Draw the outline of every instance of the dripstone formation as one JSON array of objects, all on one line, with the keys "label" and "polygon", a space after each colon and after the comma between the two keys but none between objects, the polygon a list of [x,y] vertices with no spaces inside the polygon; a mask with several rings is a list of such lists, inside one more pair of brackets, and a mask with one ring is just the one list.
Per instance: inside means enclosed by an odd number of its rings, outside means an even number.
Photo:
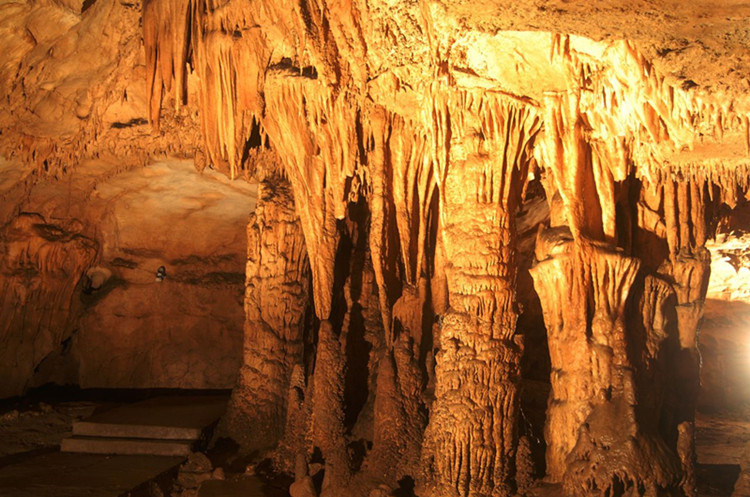
[{"label": "dripstone formation", "polygon": [[[305,463],[323,464],[321,497],[366,496],[412,483],[422,497],[502,497],[532,490],[535,475],[570,496],[658,495],[696,496],[694,430],[700,366],[697,338],[709,278],[710,255],[703,245],[713,235],[719,214],[744,203],[750,177],[750,97],[741,82],[748,67],[739,55],[735,74],[714,87],[676,76],[677,70],[695,70],[697,58],[668,58],[656,39],[639,31],[616,31],[611,11],[602,13],[617,35],[605,35],[572,13],[539,11],[540,25],[501,2],[314,0],[145,0],[141,7],[113,0],[97,0],[76,22],[80,37],[105,9],[117,19],[141,19],[142,28],[122,26],[112,73],[90,89],[88,113],[69,123],[69,137],[49,148],[50,136],[14,125],[34,107],[27,96],[0,123],[26,139],[14,152],[63,177],[80,140],[91,143],[90,155],[118,152],[141,159],[162,150],[194,157],[198,167],[218,169],[233,179],[255,177],[259,182],[258,205],[248,224],[243,362],[221,430],[248,450],[267,454],[279,470],[298,474],[307,495],[313,492]],[[67,233],[53,235],[21,216],[3,229],[2,284],[14,286],[21,262],[15,232],[32,230],[28,252],[39,274],[56,270],[38,254],[77,252],[75,275],[92,265],[91,244]],[[141,111],[150,124],[125,153],[122,128],[101,126],[109,96],[123,93],[142,97]],[[539,424],[521,413],[527,358],[549,366],[549,396]],[[13,99],[23,85],[44,88],[26,55],[7,95]],[[51,292],[67,300],[64,278],[50,276],[29,299],[32,304]],[[0,321],[14,328],[13,305],[3,303]],[[546,347],[523,323],[543,324]],[[62,64],[52,55],[42,63],[51,71]],[[45,42],[55,54],[65,37]],[[124,70],[139,67],[137,83]],[[537,233],[533,242],[523,243],[526,232]]]}]

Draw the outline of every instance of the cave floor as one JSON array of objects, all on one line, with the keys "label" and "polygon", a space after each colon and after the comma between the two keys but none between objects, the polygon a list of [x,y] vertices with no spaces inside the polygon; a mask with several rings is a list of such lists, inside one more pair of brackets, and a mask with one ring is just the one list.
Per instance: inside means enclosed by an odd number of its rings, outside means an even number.
[{"label": "cave floor", "polygon": [[289,494],[277,488],[271,487],[258,478],[252,475],[244,475],[225,480],[212,480],[202,483],[197,497],[285,497]]},{"label": "cave floor", "polygon": [[168,395],[149,391],[74,391],[54,390],[34,392],[30,397],[2,402],[0,406],[0,494],[4,497],[96,497],[154,495],[151,487],[156,484],[168,488],[187,454],[123,454],[119,455],[60,452],[60,446],[75,439],[70,437],[77,432],[87,436],[85,441],[99,437],[102,442],[115,442],[114,449],[119,450],[118,440],[130,441],[128,437],[179,438],[197,439],[202,436],[203,430],[223,413],[228,397],[227,392],[172,392]]},{"label": "cave floor", "polygon": [[35,456],[22,462],[0,468],[0,493],[5,497],[117,497],[131,491],[136,495],[137,488],[176,468],[184,459],[183,457],[112,455],[73,454],[56,452]]},{"label": "cave floor", "polygon": [[750,440],[750,415],[745,411],[741,412],[702,412],[698,411],[696,419],[696,431],[697,475],[699,490],[699,497],[725,497],[731,495],[735,482],[739,475],[740,469],[739,465],[746,445]]},{"label": "cave floor", "polygon": [[[48,399],[48,403],[38,402],[23,406],[0,406],[0,494],[4,497],[28,496],[41,497],[100,497],[118,496],[127,492],[133,495],[151,495],[148,486],[155,480],[172,478],[184,457],[171,457],[147,455],[101,455],[61,453],[58,449],[63,438],[70,435],[73,423],[90,417],[96,411],[96,418],[104,420],[111,416],[113,402],[92,400],[58,401]],[[697,471],[700,497],[730,496],[739,471],[739,462],[745,446],[750,440],[750,413],[742,412],[698,412],[696,438],[698,461]],[[224,480],[214,480],[203,483],[199,495],[201,497],[277,495],[257,478],[246,474],[235,474]],[[135,399],[117,404],[125,412],[133,410],[143,416],[143,399]],[[174,416],[179,422],[187,423],[181,416]],[[147,399],[145,405],[155,401]]]},{"label": "cave floor", "polygon": [[750,440],[750,416],[744,419],[732,414],[724,413],[698,413],[696,420],[696,435],[697,457],[699,464],[708,465],[722,464],[727,465],[739,465],[746,445]]}]

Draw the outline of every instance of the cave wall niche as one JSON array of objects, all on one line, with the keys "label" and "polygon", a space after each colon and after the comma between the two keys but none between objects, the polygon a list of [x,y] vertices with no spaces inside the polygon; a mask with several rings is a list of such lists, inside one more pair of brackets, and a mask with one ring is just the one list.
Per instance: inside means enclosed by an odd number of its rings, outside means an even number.
[{"label": "cave wall niche", "polygon": [[[246,244],[244,313],[231,321],[245,327],[239,379],[220,429],[251,451],[260,451],[286,472],[301,458],[324,465],[321,495],[366,495],[413,484],[417,494],[439,497],[501,496],[530,491],[540,477],[566,495],[696,495],[694,434],[700,370],[698,335],[712,263],[705,244],[713,235],[718,209],[740,205],[747,193],[750,144],[750,101],[742,81],[746,61],[737,55],[737,69],[719,80],[723,65],[696,68],[700,56],[683,45],[698,36],[681,27],[691,14],[677,7],[660,27],[648,14],[629,11],[639,26],[668,34],[661,42],[621,24],[622,16],[606,10],[601,26],[581,23],[581,5],[537,11],[544,29],[493,4],[492,22],[464,4],[433,2],[206,2],[191,0],[149,0],[140,8],[111,0],[99,0],[76,17],[64,17],[59,36],[16,44],[12,54],[20,72],[7,63],[13,112],[3,114],[5,148],[44,177],[69,178],[91,166],[80,159],[114,153],[141,160],[167,152],[193,157],[198,169],[219,170],[231,179],[255,176],[259,183],[258,206],[241,237]],[[68,36],[92,37],[89,28],[107,14],[122,24],[116,49],[104,44],[81,70],[98,84],[84,90],[69,69]],[[525,412],[532,383],[547,397],[544,413],[531,419]],[[87,251],[61,287],[67,291],[95,259]],[[8,213],[10,234],[28,219],[17,209]],[[219,268],[224,261],[202,255],[186,261]],[[34,18],[20,6],[12,12],[21,25]],[[14,250],[6,251],[8,274],[21,274],[12,264]],[[85,327],[112,309],[105,307],[82,322]],[[25,87],[37,88],[33,100],[21,97]],[[56,108],[74,111],[55,121]],[[546,381],[532,365],[550,369]],[[48,92],[57,85],[81,91]],[[142,33],[132,26],[142,14]],[[105,60],[121,61],[111,72]],[[139,68],[131,78],[122,67]]]},{"label": "cave wall niche", "polygon": [[[14,198],[23,212],[3,227],[3,335],[6,341],[3,364],[9,381],[3,382],[3,396],[20,395],[28,388],[53,383],[91,388],[158,388],[225,389],[233,387],[241,360],[245,245],[244,224],[256,198],[254,184],[229,185],[229,180],[218,173],[199,175],[191,161],[170,161],[118,171],[117,162],[88,163],[81,172],[60,181],[38,181],[24,197]],[[162,282],[156,279],[158,267],[165,266],[168,275]]]}]

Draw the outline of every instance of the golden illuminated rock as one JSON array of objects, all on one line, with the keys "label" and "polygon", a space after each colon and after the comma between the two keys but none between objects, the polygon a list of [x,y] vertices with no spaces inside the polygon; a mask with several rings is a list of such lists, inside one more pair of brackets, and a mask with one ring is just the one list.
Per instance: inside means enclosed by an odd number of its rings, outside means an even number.
[{"label": "golden illuminated rock", "polygon": [[[134,165],[160,153],[182,154],[233,179],[255,176],[261,181],[259,207],[248,224],[243,363],[222,430],[248,449],[264,449],[280,470],[291,471],[297,459],[324,465],[321,496],[368,495],[404,484],[429,497],[501,497],[534,487],[535,458],[529,431],[543,430],[547,482],[567,495],[696,495],[694,425],[700,374],[698,335],[711,265],[705,245],[716,229],[718,212],[743,205],[750,183],[750,58],[746,38],[750,7],[733,1],[706,3],[545,2],[486,0],[365,1],[360,0],[268,1],[147,0],[140,6],[113,0],[99,0],[82,13],[64,5],[9,4],[0,36],[12,41],[0,91],[11,106],[0,113],[3,149],[49,176],[66,177],[85,158],[115,153]],[[520,415],[524,359],[539,352],[538,336],[546,336],[550,370],[548,402],[541,423]],[[78,67],[72,47],[85,44],[97,47]],[[73,269],[62,295],[91,264],[88,259]],[[43,12],[50,14],[48,36],[35,36]],[[105,43],[96,36],[106,17],[112,33]],[[532,425],[519,447],[519,425]]]}]

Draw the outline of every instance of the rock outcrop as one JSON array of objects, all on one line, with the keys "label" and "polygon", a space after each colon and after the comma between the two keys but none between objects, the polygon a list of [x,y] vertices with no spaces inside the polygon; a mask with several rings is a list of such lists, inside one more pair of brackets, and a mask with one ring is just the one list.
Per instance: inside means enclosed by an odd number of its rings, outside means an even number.
[{"label": "rock outcrop", "polygon": [[79,302],[74,298],[80,291],[79,283],[82,275],[94,261],[98,247],[94,241],[78,233],[47,222],[45,218],[37,214],[22,214],[3,227],[0,236],[0,270],[2,274],[0,296],[0,335],[4,344],[1,352],[3,381],[0,387],[0,396],[5,397],[21,394],[28,385],[35,370],[46,356],[58,349],[59,345],[70,340]]}]

